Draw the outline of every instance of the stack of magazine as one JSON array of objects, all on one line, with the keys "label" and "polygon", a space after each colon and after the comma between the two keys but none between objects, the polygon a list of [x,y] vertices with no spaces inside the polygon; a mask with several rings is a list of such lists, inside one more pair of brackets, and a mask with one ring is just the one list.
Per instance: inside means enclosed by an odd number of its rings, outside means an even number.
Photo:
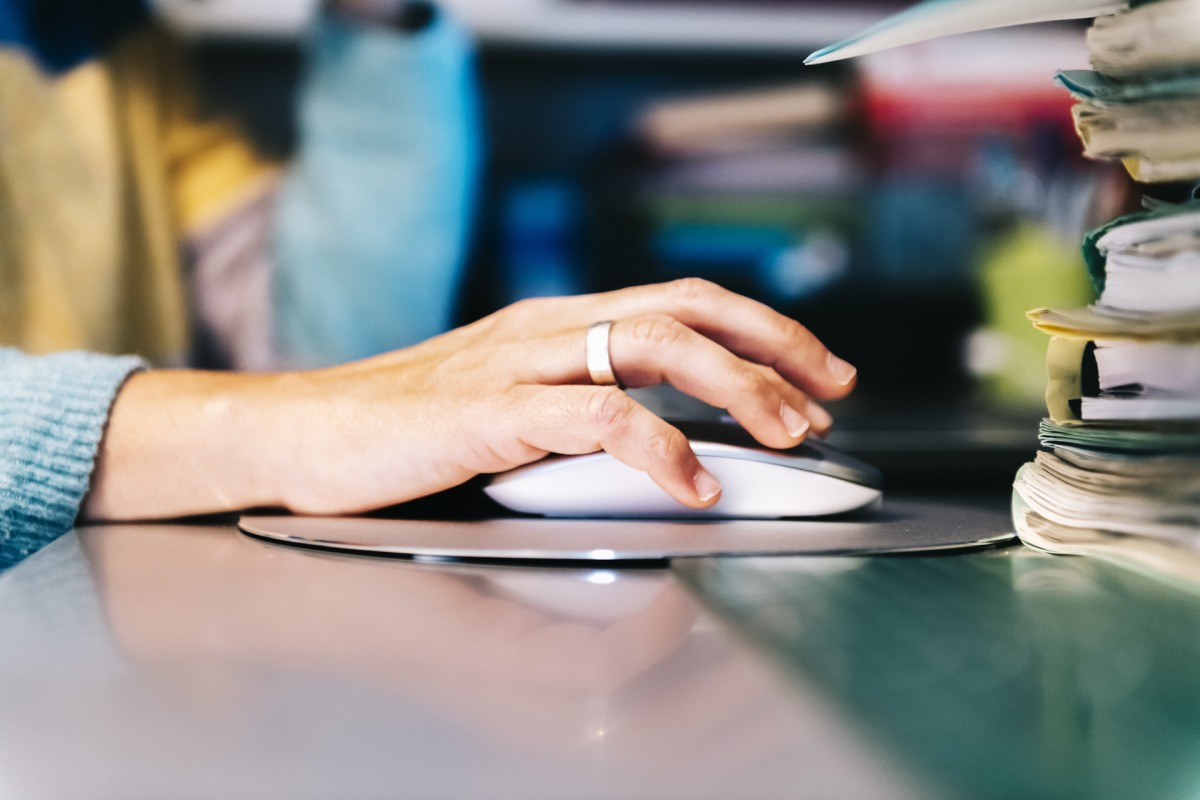
[{"label": "stack of magazine", "polygon": [[[1169,203],[1146,198],[1143,211],[1113,220],[1084,237],[1084,255],[1097,300],[1086,308],[1034,310],[1029,318],[1051,337],[1047,358],[1049,416],[1040,427],[1042,451],[1017,474],[1013,499],[1013,521],[1024,542],[1053,552],[1091,554],[1193,580],[1200,579],[1200,200]],[[1094,71],[1062,71],[1056,81],[1075,97],[1074,118],[1088,156],[1122,161],[1134,180],[1147,184],[1196,184],[1200,179],[1200,0],[1109,1],[1105,0],[928,0],[856,37],[812,55],[809,63],[836,60],[939,36],[998,26],[1071,18],[1094,17],[1086,36]]]}]

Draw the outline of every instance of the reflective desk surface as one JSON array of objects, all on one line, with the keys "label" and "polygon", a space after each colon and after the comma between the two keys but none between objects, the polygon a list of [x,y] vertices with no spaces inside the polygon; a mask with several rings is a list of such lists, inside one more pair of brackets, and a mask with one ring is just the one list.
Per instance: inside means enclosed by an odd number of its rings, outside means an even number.
[{"label": "reflective desk surface", "polygon": [[[1097,561],[1043,555],[1018,547],[924,556],[676,559],[669,568],[612,570],[428,563],[316,552],[250,539],[228,524],[115,526],[79,529],[0,578],[0,797],[31,799],[308,798],[1180,798],[1200,795],[1200,596]],[[960,507],[926,501],[920,513],[944,525]],[[998,506],[990,524],[1007,526],[1006,510]]]}]

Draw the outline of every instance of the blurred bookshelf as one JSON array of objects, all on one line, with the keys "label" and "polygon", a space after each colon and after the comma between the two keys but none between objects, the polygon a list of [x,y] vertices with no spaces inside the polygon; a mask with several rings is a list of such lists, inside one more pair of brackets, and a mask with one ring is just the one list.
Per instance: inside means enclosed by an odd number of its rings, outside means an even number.
[{"label": "blurred bookshelf", "polygon": [[[966,481],[985,475],[1006,481],[1033,445],[1040,400],[993,389],[1006,381],[979,372],[1022,369],[1027,357],[997,368],[1007,336],[1023,334],[1022,291],[1038,298],[1037,271],[1011,270],[1010,262],[1072,260],[1091,205],[1107,184],[1102,171],[1080,158],[1070,122],[1069,99],[1045,78],[1055,67],[1074,68],[1084,57],[1073,25],[1026,27],[929,43],[854,62],[805,67],[806,54],[882,18],[903,3],[860,3],[589,0],[523,0],[498,7],[457,0],[481,39],[479,63],[489,164],[464,319],[472,319],[522,297],[597,291],[697,274],[763,301],[799,320],[860,369],[860,386],[853,399],[836,407],[842,445],[883,465],[893,480],[946,472]],[[992,357],[979,357],[979,331],[1008,325],[984,338]],[[1030,383],[1042,383],[1040,356]]]},{"label": "blurred bookshelf", "polygon": [[812,0],[748,0],[742,3],[725,0],[507,0],[447,0],[447,4],[464,19],[484,43],[532,47],[574,47],[631,49],[643,48],[723,51],[768,50],[783,53],[809,52],[817,47],[850,35],[905,5],[899,0],[849,0],[843,3],[816,2]]}]

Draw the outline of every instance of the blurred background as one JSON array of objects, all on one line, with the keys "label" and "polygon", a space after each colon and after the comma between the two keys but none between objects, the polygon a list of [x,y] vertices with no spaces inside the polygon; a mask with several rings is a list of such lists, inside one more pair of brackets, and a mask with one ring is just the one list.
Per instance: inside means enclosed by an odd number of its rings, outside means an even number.
[{"label": "blurred background", "polygon": [[[251,369],[327,363],[403,346],[526,297],[595,291],[698,275],[765,302],[799,320],[859,370],[859,390],[835,407],[835,443],[879,465],[892,485],[958,482],[1007,489],[1013,473],[1036,447],[1036,422],[1043,414],[1045,339],[1024,320],[1030,307],[1079,305],[1091,300],[1077,246],[1084,231],[1129,205],[1125,173],[1084,160],[1071,127],[1070,98],[1050,81],[1056,69],[1088,66],[1081,28],[1072,24],[1028,26],[925,43],[850,62],[806,68],[803,57],[906,6],[896,0],[443,0],[440,4],[395,0],[273,0],[248,8],[227,0],[151,0],[157,17],[181,35],[195,79],[197,117],[232,121],[268,177],[243,181],[218,213],[181,217],[190,333],[185,361],[201,366]],[[648,399],[667,413],[704,414],[662,392]]]},{"label": "blurred background", "polygon": [[[891,483],[984,482],[1006,489],[1013,472],[1036,447],[1036,422],[1043,414],[1045,340],[1023,318],[1028,308],[1089,302],[1077,247],[1082,233],[1129,202],[1124,175],[1083,159],[1070,122],[1070,98],[1050,82],[1056,69],[1088,66],[1079,26],[1068,24],[1015,28],[917,45],[856,61],[808,68],[801,63],[809,52],[860,30],[907,4],[893,0],[739,0],[444,0],[441,10],[459,21],[472,38],[482,156],[454,322],[464,323],[524,297],[594,291],[695,275],[762,300],[803,323],[860,370],[859,390],[832,410],[839,421],[833,442],[880,465]],[[231,49],[249,57],[253,47],[225,42],[212,48],[209,63],[231,64]],[[699,413],[675,397],[658,398],[666,412]]]},{"label": "blurred background", "polygon": [[1028,308],[1089,302],[1077,245],[1083,232],[1129,201],[1125,176],[1082,159],[1070,121],[1069,100],[1049,79],[1060,68],[1087,67],[1082,35],[1075,25],[1023,27],[912,46],[858,61],[805,68],[804,56],[908,5],[902,2],[545,0],[504,3],[458,0],[453,7],[477,34],[487,153],[485,180],[462,316],[469,319],[519,297],[596,290],[697,274],[754,297],[798,319],[859,369],[859,389],[837,408],[834,442],[880,465],[892,485],[950,482],[1007,487],[1016,468],[1036,447],[1036,422],[1043,414],[1045,340],[1024,319]]}]

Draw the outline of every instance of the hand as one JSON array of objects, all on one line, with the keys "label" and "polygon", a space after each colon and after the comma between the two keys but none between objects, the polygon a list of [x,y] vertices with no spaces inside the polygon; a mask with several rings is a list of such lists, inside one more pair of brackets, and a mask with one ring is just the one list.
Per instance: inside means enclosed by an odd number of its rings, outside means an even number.
[{"label": "hand", "polygon": [[354,513],[393,504],[455,486],[478,474],[503,471],[554,453],[575,454],[604,450],[648,476],[684,506],[706,508],[719,500],[720,485],[699,463],[683,435],[616,387],[591,385],[584,360],[585,329],[596,320],[614,320],[609,350],[618,380],[631,388],[667,382],[707,403],[725,409],[766,447],[795,446],[809,431],[824,432],[832,419],[814,400],[838,399],[853,389],[855,370],[832,354],[804,327],[763,305],[698,279],[685,280],[600,294],[523,301],[472,324],[407,349],[329,369],[273,375],[219,375],[190,372],[151,372],[134,376],[118,397],[85,513],[92,519],[156,518],[274,504],[312,514]]}]

